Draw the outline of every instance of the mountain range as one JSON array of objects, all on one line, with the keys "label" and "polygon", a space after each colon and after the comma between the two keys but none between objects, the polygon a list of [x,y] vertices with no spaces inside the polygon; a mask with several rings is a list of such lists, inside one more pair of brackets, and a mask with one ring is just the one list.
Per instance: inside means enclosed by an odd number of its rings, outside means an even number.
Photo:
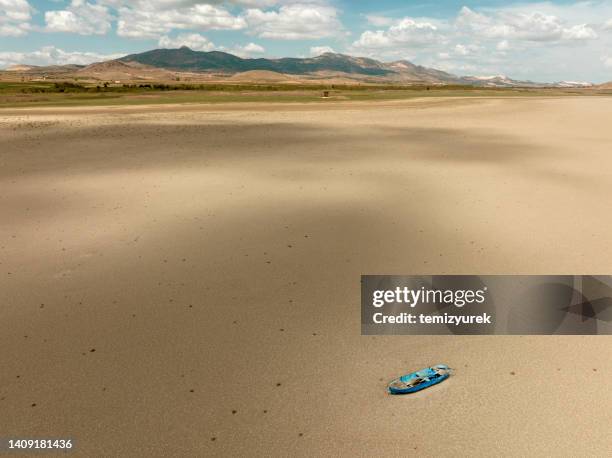
[{"label": "mountain range", "polygon": [[592,84],[576,82],[542,83],[514,80],[503,75],[486,77],[480,76],[459,76],[443,71],[414,64],[406,59],[388,63],[369,58],[352,56],[328,52],[316,57],[304,58],[281,58],[277,59],[257,58],[243,58],[221,51],[195,51],[187,47],[182,47],[177,49],[156,49],[86,66],[57,66],[47,67],[21,66],[12,70],[27,73],[47,73],[61,74],[63,68],[68,73],[100,80],[159,80],[176,79],[189,80],[190,78],[180,78],[184,74],[190,74],[192,79],[211,77],[242,80],[286,81],[305,80],[334,80],[340,82],[350,82],[441,85],[455,84],[488,87],[588,87]]},{"label": "mountain range", "polygon": [[157,49],[137,54],[132,54],[117,60],[124,63],[136,63],[169,70],[195,72],[213,72],[233,74],[251,71],[269,71],[287,75],[320,76],[340,76],[357,79],[376,81],[441,83],[461,84],[461,79],[454,75],[441,71],[416,65],[408,61],[400,61],[389,63],[384,63],[371,58],[357,57],[333,53],[325,53],[317,57],[305,58],[281,58],[277,59],[255,58],[242,58],[228,53],[217,51],[206,52],[194,51],[187,47],[176,49]]}]

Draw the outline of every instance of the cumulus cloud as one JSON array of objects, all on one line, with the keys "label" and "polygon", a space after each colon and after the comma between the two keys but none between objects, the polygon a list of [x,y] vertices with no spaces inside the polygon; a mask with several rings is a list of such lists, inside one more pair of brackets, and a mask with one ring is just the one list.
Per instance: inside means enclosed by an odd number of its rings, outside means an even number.
[{"label": "cumulus cloud", "polygon": [[186,46],[193,50],[198,51],[210,52],[215,50],[228,52],[241,57],[249,57],[253,55],[261,54],[265,53],[265,47],[252,42],[245,45],[239,45],[229,48],[222,46],[218,46],[201,34],[195,33],[184,33],[175,37],[163,36],[158,40],[158,47],[172,49]]},{"label": "cumulus cloud", "polygon": [[189,34],[180,34],[176,37],[162,36],[157,43],[160,48],[179,48],[183,46],[186,46],[193,50],[200,51],[210,51],[217,49],[216,45],[201,34],[193,33]]},{"label": "cumulus cloud", "polygon": [[252,42],[245,45],[240,48],[245,52],[251,54],[255,54],[264,53],[266,49],[262,46]]},{"label": "cumulus cloud", "polygon": [[390,27],[386,30],[366,31],[362,33],[358,40],[353,43],[353,48],[360,49],[386,48],[400,46],[413,46],[424,47],[433,45],[441,42],[445,38],[437,26],[431,21],[416,20],[412,18],[406,17]]},{"label": "cumulus cloud", "polygon": [[45,14],[46,30],[52,32],[61,32],[74,33],[84,35],[103,35],[107,33],[111,26],[111,15],[107,7],[99,4],[89,3],[83,0],[72,0],[69,6],[64,10],[47,11]]},{"label": "cumulus cloud", "polygon": [[137,9],[141,9],[146,8],[159,11],[192,7],[198,4],[203,4],[223,6],[252,7],[261,8],[273,6],[285,0],[97,0],[98,3],[113,7],[113,8],[130,7]]},{"label": "cumulus cloud", "polygon": [[583,40],[597,38],[595,30],[586,24],[580,24],[569,27],[563,20],[556,16],[536,11],[525,12],[509,10],[502,10],[495,13],[488,14],[476,12],[464,6],[457,17],[455,24],[460,30],[474,36],[492,39],[513,39],[531,41]]},{"label": "cumulus cloud", "polygon": [[563,39],[572,40],[583,40],[596,39],[598,36],[594,29],[589,26],[585,24],[580,24],[564,29],[563,34]]},{"label": "cumulus cloud", "polygon": [[244,16],[251,32],[263,38],[291,40],[314,39],[336,36],[344,29],[338,18],[338,11],[333,7],[324,4],[312,3],[298,3],[281,6],[278,10],[266,11],[254,8],[247,10]]},{"label": "cumulus cloud", "polygon": [[314,46],[310,48],[310,55],[313,56],[318,56],[327,53],[335,53],[334,49],[329,46]]},{"label": "cumulus cloud", "polygon": [[[118,0],[104,0],[113,2],[118,12],[117,31],[120,36],[135,38],[156,38],[166,34],[173,30],[237,30],[248,29],[250,33],[265,38],[295,40],[327,37],[337,35],[342,26],[338,18],[338,11],[324,2],[303,0],[299,2],[284,0],[255,0],[209,1],[204,3],[196,0],[154,0],[148,1],[140,0],[129,2]],[[234,15],[226,7],[239,6],[247,9]],[[274,5],[275,9],[265,9]]]},{"label": "cumulus cloud", "polygon": [[0,36],[23,36],[30,30],[31,26],[29,22],[31,19],[33,9],[29,4],[27,0],[0,0]]},{"label": "cumulus cloud", "polygon": [[51,46],[47,46],[35,51],[29,52],[0,52],[0,68],[6,68],[12,65],[20,64],[39,65],[43,66],[50,65],[59,65],[74,64],[85,65],[90,63],[122,57],[125,54],[102,54],[90,52],[67,51]]},{"label": "cumulus cloud", "polygon": [[[294,40],[337,36],[343,32],[338,10],[328,4],[326,0],[108,0],[71,0],[67,6],[43,12],[46,25],[43,31],[73,33],[84,35],[105,34],[111,29],[112,23],[116,21],[117,34],[122,37],[142,39],[158,39],[174,31],[247,30],[250,34],[266,38]],[[0,0],[0,35],[23,35],[28,31],[32,10],[27,0]]]},{"label": "cumulus cloud", "polygon": [[[119,36],[134,38],[157,38],[175,29],[182,30],[186,29],[197,30],[238,30],[246,28],[246,23],[243,17],[232,15],[227,9],[207,4],[198,4],[175,8],[162,9],[156,7],[155,3],[146,2],[142,7],[133,7],[121,6],[118,10],[117,32]],[[171,3],[178,3],[172,0]]]},{"label": "cumulus cloud", "polygon": [[612,19],[610,19],[604,24],[603,29],[606,30],[612,30]]},{"label": "cumulus cloud", "polygon": [[612,68],[612,57],[608,56],[605,56],[601,58],[601,60],[603,64],[606,68]]},{"label": "cumulus cloud", "polygon": [[454,48],[455,54],[462,56],[466,56],[470,54],[472,51],[470,46],[468,44],[468,46],[461,44],[457,44]]},{"label": "cumulus cloud", "polygon": [[[610,40],[611,34],[604,33],[604,21],[612,16],[612,5],[606,0],[591,0],[565,4],[545,1],[536,3],[514,2],[506,6],[472,9],[468,7],[461,7],[453,18],[444,19],[410,17],[390,19],[390,15],[365,16],[370,25],[348,48],[349,53],[390,60],[407,59],[426,65],[460,73],[504,72],[518,77],[550,80],[552,74],[564,74],[563,78],[588,79],[595,66],[601,71],[600,56],[605,55],[612,44]],[[576,52],[578,46],[582,51]]]},{"label": "cumulus cloud", "polygon": [[262,46],[252,42],[245,45],[237,45],[232,48],[228,49],[222,49],[240,57],[246,58],[265,53],[266,49]]}]

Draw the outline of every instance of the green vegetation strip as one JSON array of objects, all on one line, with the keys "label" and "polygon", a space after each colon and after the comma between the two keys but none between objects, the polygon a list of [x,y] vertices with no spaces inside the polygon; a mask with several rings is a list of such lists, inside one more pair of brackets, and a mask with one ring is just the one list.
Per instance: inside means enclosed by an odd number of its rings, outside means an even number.
[{"label": "green vegetation strip", "polygon": [[354,101],[407,99],[418,97],[470,97],[547,96],[588,95],[612,95],[612,91],[585,90],[548,88],[539,89],[521,88],[481,88],[469,86],[405,86],[383,85],[376,86],[352,85],[239,84],[185,84],[171,85],[158,83],[112,85],[107,83],[98,86],[64,82],[0,82],[0,107],[57,106],[93,106],[184,103],[278,102],[324,102],[328,100],[343,100]]}]

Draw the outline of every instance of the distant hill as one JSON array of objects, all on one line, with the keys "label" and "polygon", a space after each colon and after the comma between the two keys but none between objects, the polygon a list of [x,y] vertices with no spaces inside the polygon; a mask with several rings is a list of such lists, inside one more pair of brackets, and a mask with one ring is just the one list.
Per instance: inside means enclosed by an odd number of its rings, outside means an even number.
[{"label": "distant hill", "polygon": [[307,74],[323,70],[370,75],[386,75],[390,73],[381,63],[371,59],[355,58],[338,54],[327,53],[315,58],[245,59],[228,53],[217,51],[206,52],[194,51],[187,47],[183,47],[176,49],[157,49],[137,54],[128,55],[118,60],[125,62],[136,62],[151,66],[183,71],[221,71],[231,73],[235,73],[256,70],[264,70],[287,74]]},{"label": "distant hill", "polygon": [[6,70],[6,71],[15,72],[27,72],[37,67],[30,65],[25,65],[16,64],[9,66]]},{"label": "distant hill", "polygon": [[511,79],[504,75],[497,75],[493,76],[469,76],[462,78],[466,81],[475,85],[486,87],[507,87],[528,86],[532,86],[537,84],[530,81],[520,81]]},{"label": "distant hill", "polygon": [[78,77],[100,81],[174,81],[197,82],[207,81],[282,82],[323,82],[343,84],[365,83],[384,84],[417,84],[440,85],[456,84],[483,87],[531,87],[582,88],[591,87],[591,83],[575,82],[542,83],[514,80],[503,75],[491,76],[458,76],[444,71],[418,65],[406,60],[385,63],[374,59],[334,53],[325,53],[317,57],[268,59],[264,58],[243,58],[221,51],[202,52],[183,47],[175,49],[156,49],[86,66],[72,65],[40,67],[23,64],[11,67],[7,71],[14,75],[23,75],[62,78]]},{"label": "distant hill", "polygon": [[506,88],[517,87],[546,88],[554,87],[557,88],[586,88],[594,86],[590,83],[582,82],[564,81],[552,83],[541,83],[530,81],[515,80],[503,75],[497,75],[493,76],[467,76],[462,78],[466,83],[484,87]]},{"label": "distant hill", "polygon": [[7,72],[11,72],[33,74],[48,74],[65,73],[74,72],[84,67],[85,66],[72,64],[66,65],[59,65],[41,66],[31,65],[20,64],[16,65],[12,65],[6,69]]},{"label": "distant hill", "polygon": [[125,63],[117,60],[98,62],[79,69],[74,74],[80,77],[90,77],[94,79],[103,80],[169,80],[174,78],[174,74],[168,70],[153,67],[133,62],[129,62]]},{"label": "distant hill", "polygon": [[237,73],[229,77],[229,81],[242,82],[252,82],[275,83],[281,83],[297,81],[295,78],[289,75],[279,73],[265,70],[251,70],[249,71]]},{"label": "distant hill", "polygon": [[316,57],[308,58],[291,58],[269,59],[264,58],[246,59],[227,53],[218,51],[204,52],[194,51],[186,47],[182,47],[178,49],[158,49],[142,53],[129,55],[118,60],[122,62],[135,62],[149,66],[178,71],[203,72],[222,72],[231,74],[255,71],[265,71],[288,75],[314,75],[318,74],[359,76],[396,81],[413,81],[437,83],[453,82],[460,83],[460,78],[445,72],[415,65],[407,61],[402,61],[391,63],[384,63],[373,59],[333,53],[326,53]]}]

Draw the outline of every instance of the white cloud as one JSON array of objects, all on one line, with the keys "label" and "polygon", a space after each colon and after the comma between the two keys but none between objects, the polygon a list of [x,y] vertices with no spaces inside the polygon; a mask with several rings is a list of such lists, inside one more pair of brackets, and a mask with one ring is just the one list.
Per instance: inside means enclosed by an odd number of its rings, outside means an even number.
[{"label": "white cloud", "polygon": [[408,59],[427,66],[436,67],[460,74],[490,74],[505,73],[519,79],[550,81],[565,79],[580,80],[596,80],[611,79],[604,73],[600,55],[608,56],[612,45],[612,33],[604,33],[606,26],[612,31],[612,20],[606,22],[612,15],[612,2],[608,0],[577,0],[572,3],[560,3],[544,0],[539,2],[509,2],[504,6],[474,9],[464,7],[457,11],[456,16],[443,20],[425,17],[399,18],[390,22],[384,20],[392,15],[381,15],[383,20],[378,23],[376,17],[369,22],[373,25],[361,34],[347,49],[349,53],[388,60]]},{"label": "white cloud", "polygon": [[262,46],[252,42],[240,48],[244,51],[249,54],[257,54],[264,53],[266,49]]},{"label": "white cloud", "polygon": [[64,10],[49,11],[45,12],[46,30],[52,32],[63,32],[74,33],[84,35],[103,35],[107,33],[111,26],[111,15],[108,8],[102,5],[90,3],[83,0],[72,0],[70,5]]},{"label": "white cloud", "polygon": [[313,56],[318,56],[327,53],[335,53],[334,49],[329,46],[314,46],[310,48],[310,55]]},{"label": "white cloud", "polygon": [[379,48],[388,47],[392,45],[391,41],[384,31],[379,30],[377,31],[367,31],[363,32],[359,39],[353,43],[353,48]]},{"label": "white cloud", "polygon": [[186,46],[193,50],[200,51],[211,51],[217,48],[215,44],[202,35],[195,33],[187,34],[180,34],[174,38],[167,36],[162,36],[157,43],[160,48],[179,48],[183,46]]},{"label": "white cloud", "polygon": [[237,45],[231,48],[222,47],[219,49],[224,51],[243,58],[248,58],[254,55],[259,55],[265,53],[265,48],[262,46],[255,43],[249,43],[245,45]]},{"label": "white cloud", "polygon": [[437,26],[431,21],[416,20],[412,18],[407,17],[385,30],[365,31],[358,40],[353,43],[353,48],[358,49],[367,49],[391,47],[402,46],[409,46],[426,47],[442,42],[444,37]]},{"label": "white cloud", "polygon": [[33,11],[27,0],[0,0],[0,36],[23,36],[30,30],[31,26],[29,23]]},{"label": "white cloud", "polygon": [[612,19],[610,19],[604,24],[603,29],[606,30],[612,30]]},{"label": "white cloud", "polygon": [[296,3],[281,6],[278,10],[266,11],[259,9],[248,9],[244,16],[252,33],[264,38],[290,40],[314,39],[335,36],[342,32],[343,28],[338,18],[338,12],[335,8],[322,4]]},{"label": "white cloud", "polygon": [[581,24],[570,27],[564,30],[563,34],[563,38],[569,40],[587,40],[599,38],[598,37],[597,33],[589,26],[585,24]]},{"label": "white cloud", "polygon": [[265,53],[265,47],[252,42],[245,45],[237,45],[231,48],[216,45],[204,36],[197,33],[184,33],[175,37],[163,36],[158,40],[158,47],[172,49],[186,46],[195,51],[211,52],[215,50],[227,52],[242,57],[249,57],[253,55]]},{"label": "white cloud", "polygon": [[66,51],[52,46],[48,46],[32,52],[0,52],[0,68],[5,68],[11,65],[19,64],[42,65],[40,66],[53,65],[78,64],[85,65],[90,63],[122,57],[125,54],[102,54],[90,52],[74,52]]},{"label": "white cloud", "polygon": [[514,39],[530,41],[544,41],[581,40],[597,38],[597,34],[590,26],[583,24],[569,26],[559,17],[537,11],[530,11],[526,12],[513,10],[502,10],[488,14],[476,12],[464,6],[458,16],[455,23],[458,28],[465,33],[478,37],[493,39]]},{"label": "white cloud", "polygon": [[468,55],[472,52],[471,51],[470,47],[462,44],[456,44],[454,50],[456,55],[464,56]]},{"label": "white cloud", "polygon": [[[134,38],[157,38],[174,30],[188,29],[195,30],[238,30],[246,27],[246,23],[243,17],[233,15],[226,9],[206,4],[189,5],[185,7],[165,9],[156,7],[155,3],[147,2],[141,6],[131,8],[123,6],[119,8],[119,17],[117,23],[117,32],[119,36]],[[179,2],[170,0],[170,4]]]},{"label": "white cloud", "polygon": [[[259,8],[270,7],[276,5],[280,2],[286,2],[286,0],[96,0],[97,2],[114,8],[127,7],[138,9],[146,9],[159,11],[168,10],[174,10],[184,8],[189,8],[199,4],[227,6]],[[53,1],[64,1],[62,0],[50,0]]]},{"label": "white cloud", "polygon": [[141,6],[146,5],[153,5],[157,9],[171,9],[181,7],[186,7],[199,4],[220,5],[227,5],[244,7],[261,8],[273,6],[283,2],[287,4],[287,0],[109,0],[116,3],[129,4],[137,4]]},{"label": "white cloud", "polygon": [[601,58],[601,60],[603,64],[606,68],[612,68],[612,57],[606,56],[605,56]]}]

